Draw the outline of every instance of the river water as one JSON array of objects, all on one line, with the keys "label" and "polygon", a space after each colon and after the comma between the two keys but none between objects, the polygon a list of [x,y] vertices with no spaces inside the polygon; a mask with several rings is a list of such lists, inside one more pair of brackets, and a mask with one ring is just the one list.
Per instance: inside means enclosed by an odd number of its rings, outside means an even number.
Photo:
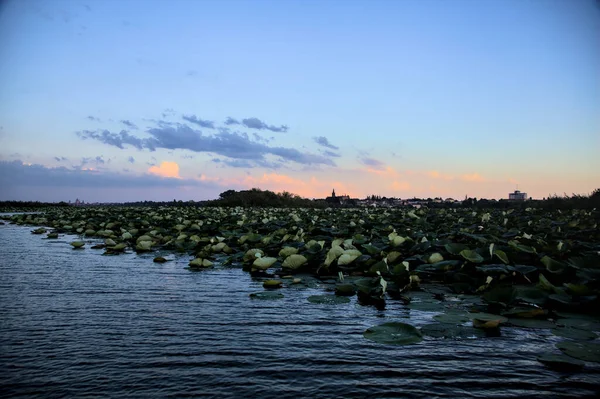
[{"label": "river water", "polygon": [[7,224],[0,227],[0,397],[124,397],[147,398],[181,397],[258,398],[348,398],[383,397],[430,398],[594,397],[600,390],[600,366],[588,362],[583,371],[575,374],[551,371],[535,360],[538,353],[555,350],[553,345],[564,338],[555,337],[547,330],[504,328],[502,337],[455,340],[427,338],[421,343],[405,346],[387,346],[367,340],[361,335],[366,328],[388,321],[403,321],[419,327],[430,322],[436,313],[405,309],[399,301],[389,301],[386,311],[358,305],[354,296],[350,304],[322,305],[307,302],[307,296],[324,293],[321,287],[301,289],[283,288],[283,300],[251,300],[248,294],[263,290],[261,283],[238,268],[219,268],[198,272],[187,271],[188,256],[169,256],[174,260],[160,265],[152,262],[154,255],[101,256],[103,250],[73,250],[69,244],[75,236],[61,236],[57,241],[30,234],[31,228]]}]

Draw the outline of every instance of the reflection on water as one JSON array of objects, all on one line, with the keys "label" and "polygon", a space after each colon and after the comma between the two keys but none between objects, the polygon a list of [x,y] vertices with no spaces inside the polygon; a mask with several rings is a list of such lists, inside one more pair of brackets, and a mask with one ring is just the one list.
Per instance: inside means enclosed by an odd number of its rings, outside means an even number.
[{"label": "reflection on water", "polygon": [[548,370],[534,359],[542,351],[554,351],[554,344],[562,339],[544,330],[503,329],[503,337],[467,340],[446,340],[427,338],[419,344],[399,347],[380,345],[362,338],[364,329],[386,321],[405,321],[418,327],[430,322],[434,313],[406,309],[400,302],[390,301],[385,312],[356,304],[356,297],[348,304],[334,306],[311,304],[306,298],[324,292],[318,288],[281,290],[285,297],[276,301],[250,300],[249,293],[262,290],[261,283],[239,269],[217,269],[194,273],[184,269],[189,259],[186,255],[164,264],[152,263],[153,255],[100,256],[103,251],[71,249],[72,236],[51,240],[29,234],[31,229],[12,225],[0,225],[0,396],[84,397],[89,396],[169,397],[173,396],[286,398],[307,397],[401,397],[422,398],[445,397],[593,397],[600,389],[600,366],[589,362],[582,373],[568,374]]}]

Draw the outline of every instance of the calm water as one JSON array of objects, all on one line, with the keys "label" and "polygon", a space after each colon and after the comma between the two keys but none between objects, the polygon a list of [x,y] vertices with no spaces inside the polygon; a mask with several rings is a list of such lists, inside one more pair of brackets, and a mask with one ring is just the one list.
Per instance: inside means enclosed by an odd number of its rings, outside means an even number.
[{"label": "calm water", "polygon": [[0,226],[0,396],[83,397],[187,397],[328,398],[400,397],[421,398],[450,397],[592,397],[600,391],[600,366],[589,362],[582,373],[573,374],[550,371],[535,360],[536,354],[551,350],[561,338],[551,336],[548,330],[503,329],[503,337],[467,340],[428,339],[416,345],[398,347],[375,344],[362,337],[365,328],[387,321],[403,321],[418,326],[428,323],[435,313],[406,310],[399,302],[391,301],[385,311],[357,305],[355,296],[350,304],[331,306],[308,303],[307,296],[324,293],[322,288],[282,289],[285,298],[275,301],[250,300],[248,293],[262,290],[262,285],[240,269],[217,269],[194,273],[184,269],[189,259],[186,255],[161,265],[152,262],[153,255],[101,256],[102,250],[72,250],[68,243],[75,237],[63,236],[57,240],[48,240],[30,233],[31,228],[8,225]]}]

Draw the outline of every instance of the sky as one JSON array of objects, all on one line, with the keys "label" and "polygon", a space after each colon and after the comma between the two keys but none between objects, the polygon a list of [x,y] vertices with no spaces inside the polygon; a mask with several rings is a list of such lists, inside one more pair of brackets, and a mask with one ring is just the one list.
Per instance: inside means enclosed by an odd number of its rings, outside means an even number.
[{"label": "sky", "polygon": [[263,1],[7,0],[0,2],[0,200],[115,202],[147,200],[201,200],[217,198],[222,191],[256,188],[278,192],[286,191],[308,198],[323,198],[333,191],[359,198],[374,195],[402,198],[505,198],[517,188],[534,198],[576,193],[585,195],[600,187],[600,2],[592,0],[431,0],[357,1],[347,0]]}]

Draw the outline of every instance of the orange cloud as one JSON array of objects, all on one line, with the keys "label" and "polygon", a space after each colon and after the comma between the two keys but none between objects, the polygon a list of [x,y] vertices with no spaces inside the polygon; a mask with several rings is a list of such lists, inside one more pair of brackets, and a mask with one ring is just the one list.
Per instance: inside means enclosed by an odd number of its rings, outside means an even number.
[{"label": "orange cloud", "polygon": [[179,165],[175,162],[164,161],[158,166],[153,166],[148,169],[148,172],[155,175],[163,177],[176,178],[180,179],[179,172]]},{"label": "orange cloud", "polygon": [[395,177],[399,176],[399,173],[389,166],[388,166],[384,169],[378,169],[368,168],[364,169],[369,173],[374,174],[381,176]]},{"label": "orange cloud", "polygon": [[468,174],[462,175],[461,179],[465,181],[476,182],[483,182],[487,180],[477,173],[472,173],[474,174]]}]

